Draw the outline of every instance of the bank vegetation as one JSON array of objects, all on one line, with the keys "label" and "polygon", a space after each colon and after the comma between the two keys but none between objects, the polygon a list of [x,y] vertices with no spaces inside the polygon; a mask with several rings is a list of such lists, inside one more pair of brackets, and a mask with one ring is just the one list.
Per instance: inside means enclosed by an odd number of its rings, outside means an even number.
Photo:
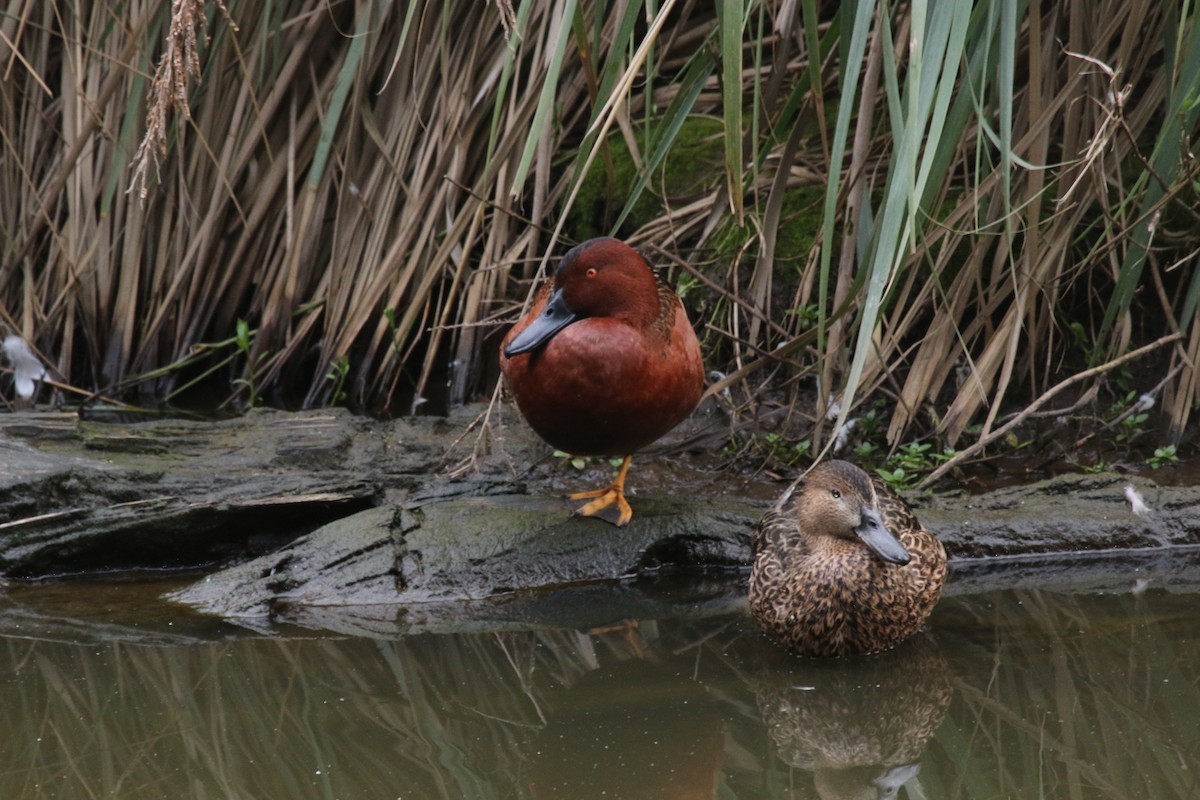
[{"label": "bank vegetation", "polygon": [[1160,444],[1183,442],[1198,401],[1200,219],[1200,41],[1195,4],[1126,0],[952,3],[783,1],[739,2],[545,0],[254,3],[243,0],[140,0],[119,4],[9,0],[0,11],[0,235],[0,333],[23,337],[48,366],[63,401],[314,406],[334,403],[387,414],[440,409],[494,392],[496,343],[535,283],[574,240],[607,233],[627,238],[672,275],[702,332],[711,390],[740,432],[781,429],[820,448],[851,420],[867,420],[891,449],[927,437],[958,451],[999,441],[1017,425],[1049,417],[1117,436],[1131,417]]}]

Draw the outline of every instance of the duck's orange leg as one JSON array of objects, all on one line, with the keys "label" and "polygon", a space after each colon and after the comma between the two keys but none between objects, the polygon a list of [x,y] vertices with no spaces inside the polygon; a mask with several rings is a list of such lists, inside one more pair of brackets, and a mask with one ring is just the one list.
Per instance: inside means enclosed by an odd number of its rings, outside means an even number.
[{"label": "duck's orange leg", "polygon": [[579,492],[568,495],[571,500],[594,499],[577,509],[575,513],[584,516],[592,516],[615,505],[617,510],[616,519],[611,519],[613,514],[600,515],[600,518],[619,526],[627,524],[632,519],[632,510],[624,497],[624,486],[626,477],[633,455],[626,455],[612,483],[607,487],[601,489]]}]

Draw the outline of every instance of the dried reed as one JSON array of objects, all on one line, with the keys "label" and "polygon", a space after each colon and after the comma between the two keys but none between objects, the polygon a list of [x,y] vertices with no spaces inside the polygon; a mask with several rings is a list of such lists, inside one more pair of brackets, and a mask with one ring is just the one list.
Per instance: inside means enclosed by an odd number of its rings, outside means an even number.
[{"label": "dried reed", "polygon": [[[355,3],[133,2],[117,6],[10,0],[0,21],[1,96],[0,327],[23,336],[71,383],[111,394],[166,400],[199,375],[228,392],[254,386],[274,404],[317,405],[335,400],[400,413],[465,401],[493,387],[495,339],[560,241],[598,229],[669,252],[704,278],[688,299],[704,321],[708,365],[737,379],[721,382],[736,417],[750,412],[771,383],[821,428],[844,423],[871,397],[889,398],[891,445],[931,431],[953,446],[966,432],[988,438],[1002,412],[1018,410],[1073,375],[1085,391],[1112,379],[1094,368],[1168,334],[1182,337],[1158,358],[1138,362],[1137,387],[1159,387],[1167,436],[1178,442],[1198,403],[1200,343],[1195,139],[1200,130],[1200,40],[1195,9],[1141,0],[1040,4],[845,4],[787,0],[746,4],[543,2]],[[683,180],[677,170],[696,120],[718,121],[711,174]],[[240,319],[254,335],[246,354],[205,346],[233,340]],[[576,202],[588,190],[604,198],[596,207]]]}]

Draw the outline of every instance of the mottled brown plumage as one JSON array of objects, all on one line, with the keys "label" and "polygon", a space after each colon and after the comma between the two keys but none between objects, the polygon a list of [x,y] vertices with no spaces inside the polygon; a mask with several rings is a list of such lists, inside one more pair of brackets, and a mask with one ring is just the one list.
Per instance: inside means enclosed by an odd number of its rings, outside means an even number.
[{"label": "mottled brown plumage", "polygon": [[761,520],[754,534],[755,559],[750,582],[750,609],[761,628],[775,642],[799,654],[809,656],[847,656],[891,649],[918,629],[935,606],[946,575],[946,551],[934,535],[923,528],[906,503],[878,478],[872,479],[863,470],[845,461],[828,461],[817,466]]}]

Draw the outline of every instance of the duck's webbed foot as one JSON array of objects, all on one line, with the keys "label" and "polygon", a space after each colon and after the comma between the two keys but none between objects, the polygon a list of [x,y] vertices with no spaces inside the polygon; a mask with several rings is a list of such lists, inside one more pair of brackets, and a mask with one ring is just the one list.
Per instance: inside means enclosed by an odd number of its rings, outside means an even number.
[{"label": "duck's webbed foot", "polygon": [[576,509],[575,514],[583,516],[594,516],[619,527],[628,523],[632,517],[632,510],[624,496],[624,482],[632,459],[631,455],[625,457],[616,476],[610,485],[601,489],[579,492],[569,495],[569,499],[574,500],[591,499],[588,503]]}]

